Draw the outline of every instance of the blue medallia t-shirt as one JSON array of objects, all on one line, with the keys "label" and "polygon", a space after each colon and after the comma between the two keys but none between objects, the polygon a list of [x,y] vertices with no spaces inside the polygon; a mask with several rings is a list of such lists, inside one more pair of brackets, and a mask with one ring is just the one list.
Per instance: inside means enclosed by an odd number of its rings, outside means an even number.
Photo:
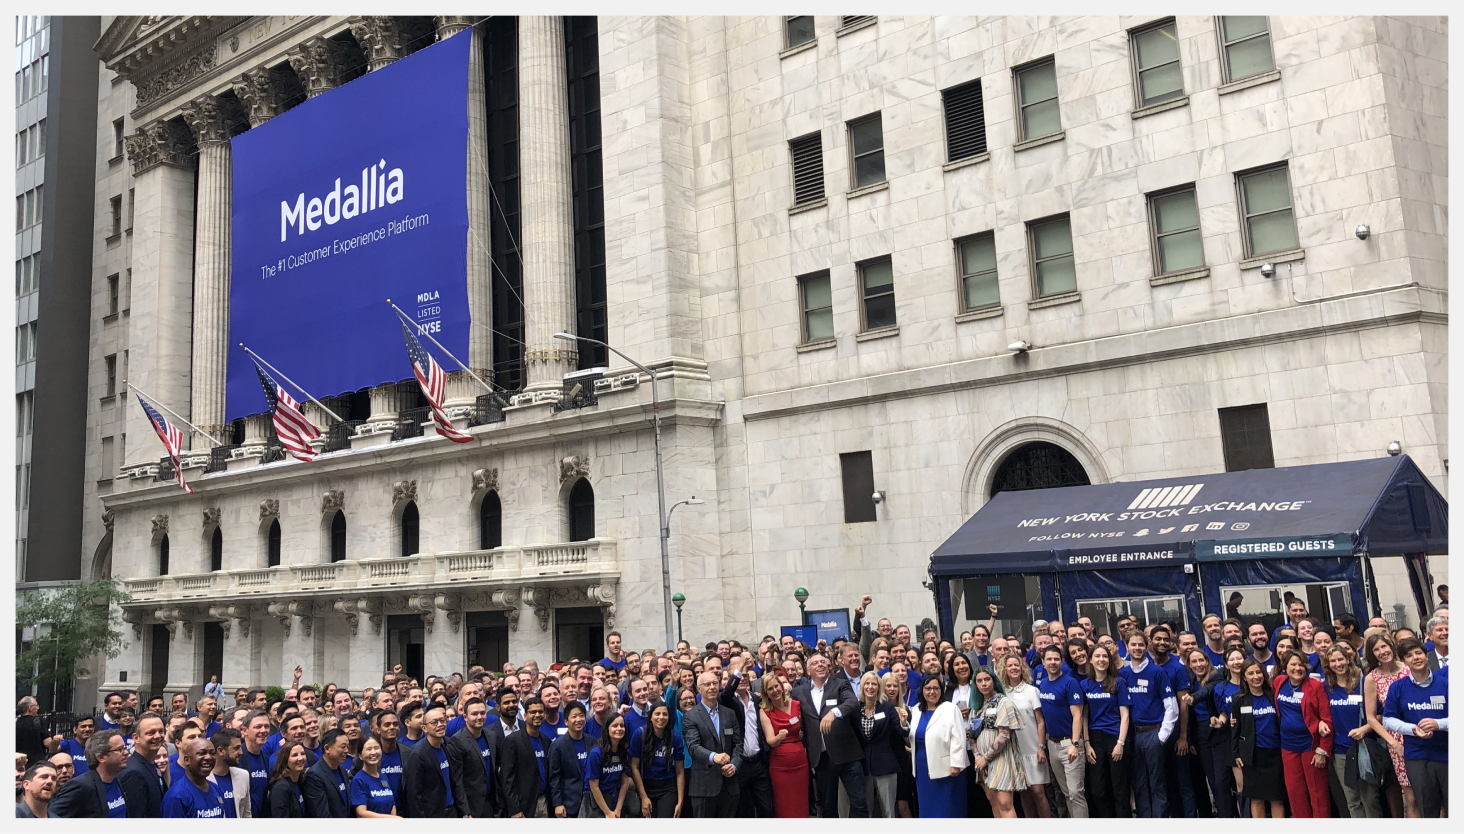
[{"label": "blue medallia t-shirt", "polygon": [[492,770],[490,756],[490,751],[486,735],[480,733],[476,741],[478,747],[480,751],[480,756],[482,764],[488,777],[488,783],[491,784],[492,780]]},{"label": "blue medallia t-shirt", "polygon": [[589,751],[585,773],[585,789],[588,790],[590,780],[598,780],[601,793],[607,804],[613,808],[618,792],[623,771],[623,763],[619,758],[607,755],[601,747],[597,746]]},{"label": "blue medallia t-shirt", "polygon": [[126,803],[124,795],[116,778],[110,783],[104,783],[106,796],[107,808],[109,818],[123,819],[127,817]]},{"label": "blue medallia t-shirt", "polygon": [[1234,696],[1241,691],[1241,687],[1227,680],[1216,684],[1213,697],[1215,710],[1220,715],[1230,717],[1232,710],[1232,704]]},{"label": "blue medallia t-shirt", "polygon": [[[1427,717],[1438,721],[1449,718],[1448,693],[1449,666],[1432,672],[1425,686],[1418,684],[1410,674],[1392,684],[1388,692],[1383,714],[1410,724],[1416,724]],[[1403,735],[1405,760],[1423,760],[1448,763],[1448,730],[1437,730],[1427,739],[1411,735]]]},{"label": "blue medallia t-shirt", "polygon": [[1312,735],[1305,722],[1301,706],[1302,696],[1301,690],[1293,687],[1288,679],[1277,689],[1276,702],[1280,724],[1281,749],[1291,752],[1307,752],[1312,750]]},{"label": "blue medallia t-shirt", "polygon": [[111,720],[104,712],[99,718],[97,730],[115,730],[120,729],[120,724]]},{"label": "blue medallia t-shirt", "polygon": [[535,750],[536,760],[540,775],[538,791],[542,793],[548,786],[547,772],[547,764],[545,756],[545,752],[549,744],[548,740],[542,733],[538,736],[529,735],[530,740]]},{"label": "blue medallia t-shirt", "polygon": [[221,781],[215,774],[208,775],[208,781],[216,786],[223,800],[224,818],[237,818],[237,808],[235,801],[232,777],[227,777]]},{"label": "blue medallia t-shirt", "polygon": [[251,809],[254,816],[259,817],[262,813],[266,797],[269,775],[269,766],[268,755],[263,753],[255,755],[246,748],[242,751],[239,766],[247,771],[250,776]]},{"label": "blue medallia t-shirt", "polygon": [[358,806],[365,806],[366,810],[374,813],[390,814],[395,804],[395,793],[384,776],[373,777],[363,770],[354,775],[351,782],[349,794],[349,805],[353,810]]},{"label": "blue medallia t-shirt", "polygon": [[265,756],[271,756],[276,753],[283,742],[282,736],[278,733],[274,733],[268,737],[262,746],[262,751]]},{"label": "blue medallia t-shirt", "polygon": [[74,773],[73,778],[81,775],[90,770],[85,757],[84,745],[73,739],[66,739],[61,742],[60,749],[73,757]]},{"label": "blue medallia t-shirt", "polygon": [[1168,674],[1149,659],[1138,673],[1128,663],[1119,669],[1119,678],[1127,684],[1131,703],[1131,722],[1135,725],[1163,724],[1165,710],[1163,699],[1175,697]]},{"label": "blue medallia t-shirt", "polygon": [[[1212,705],[1209,698],[1196,698],[1193,702],[1192,707],[1197,721],[1207,724],[1210,718]],[[1201,681],[1191,680],[1191,692],[1197,692],[1205,683]]]},{"label": "blue medallia t-shirt", "polygon": [[625,668],[628,660],[624,657],[618,661],[613,660],[607,656],[596,662],[597,664],[618,671]]},{"label": "blue medallia t-shirt", "polygon": [[1072,706],[1081,707],[1085,701],[1082,688],[1073,676],[1060,672],[1056,680],[1051,680],[1044,668],[1036,682],[1048,737],[1053,738],[1071,737],[1073,730]]},{"label": "blue medallia t-shirt", "polygon": [[459,715],[450,719],[447,725],[445,738],[449,738],[456,734],[459,730],[466,728],[465,716]]},{"label": "blue medallia t-shirt", "polygon": [[201,790],[185,777],[180,781],[174,782],[163,798],[162,813],[163,818],[183,819],[224,818],[223,799],[216,784],[205,782],[205,789]]},{"label": "blue medallia t-shirt", "polygon": [[1255,698],[1251,707],[1255,723],[1255,746],[1259,748],[1272,749],[1279,749],[1283,743],[1277,717],[1277,708],[1263,695]]},{"label": "blue medallia t-shirt", "polygon": [[629,747],[630,757],[641,759],[641,771],[645,779],[662,780],[675,778],[675,762],[683,760],[685,753],[684,741],[679,733],[672,731],[668,741],[653,737],[650,760],[643,758],[645,737],[642,731],[630,738]]},{"label": "blue medallia t-shirt", "polygon": [[181,781],[187,781],[187,777],[185,772],[178,761],[178,754],[174,754],[169,757],[169,774],[170,772],[169,784],[175,784]]},{"label": "blue medallia t-shirt", "polygon": [[394,795],[399,795],[402,775],[402,750],[398,748],[389,753],[383,752],[380,767],[380,773],[390,786]]},{"label": "blue medallia t-shirt", "polygon": [[1224,663],[1223,656],[1220,652],[1215,651],[1209,647],[1208,643],[1201,645],[1202,650],[1210,660],[1212,666],[1218,669],[1223,667]]},{"label": "blue medallia t-shirt", "polygon": [[448,759],[444,747],[438,747],[434,748],[434,752],[437,759],[440,775],[444,783],[446,792],[445,807],[450,807],[454,804]]},{"label": "blue medallia t-shirt", "polygon": [[[1170,654],[1160,666],[1169,677],[1170,686],[1176,695],[1182,691],[1191,691],[1189,671],[1176,655]],[[1154,656],[1150,655],[1149,659],[1151,663],[1155,662]]]},{"label": "blue medallia t-shirt", "polygon": [[1334,755],[1344,755],[1353,745],[1355,740],[1347,734],[1361,725],[1364,719],[1362,712],[1363,698],[1360,690],[1352,694],[1339,685],[1326,688],[1333,720]]},{"label": "blue medallia t-shirt", "polygon": [[1116,679],[1113,693],[1104,692],[1098,682],[1084,678],[1080,682],[1089,709],[1089,726],[1091,730],[1098,731],[1117,737],[1121,729],[1121,718],[1120,707],[1131,707],[1128,684],[1121,678]]}]

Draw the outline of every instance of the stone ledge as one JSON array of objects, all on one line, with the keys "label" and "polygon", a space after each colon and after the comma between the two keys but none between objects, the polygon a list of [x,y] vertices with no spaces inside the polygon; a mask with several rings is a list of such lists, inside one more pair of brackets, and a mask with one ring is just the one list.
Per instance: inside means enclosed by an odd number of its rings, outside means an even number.
[{"label": "stone ledge", "polygon": [[110,166],[115,165],[121,162],[125,159],[125,154],[120,154],[111,158],[106,162]]},{"label": "stone ledge", "polygon": [[834,338],[826,339],[802,343],[795,347],[796,353],[805,353],[818,351],[833,348],[837,346],[837,340]]},{"label": "stone ledge", "polygon": [[840,26],[835,33],[837,38],[876,25],[878,21],[878,16],[871,16],[868,20],[861,21],[845,26]]},{"label": "stone ledge", "polygon": [[1077,291],[1073,291],[1048,297],[1036,299],[1028,302],[1028,306],[1029,310],[1035,310],[1081,302],[1081,293]]},{"label": "stone ledge", "polygon": [[1241,269],[1257,268],[1267,263],[1278,264],[1305,260],[1305,249],[1299,249],[1289,250],[1261,255],[1243,259],[1238,263]]},{"label": "stone ledge", "polygon": [[1139,108],[1133,111],[1131,115],[1134,120],[1166,111],[1188,106],[1190,96],[1186,95],[1179,98],[1144,107]]},{"label": "stone ledge", "polygon": [[779,53],[780,58],[785,58],[808,51],[817,47],[818,41],[817,36],[813,39],[802,44],[786,48]]},{"label": "stone ledge", "polygon": [[108,236],[104,239],[106,244],[110,246],[111,245],[119,242],[122,236],[121,231]]},{"label": "stone ledge", "polygon": [[1218,89],[1218,95],[1225,95],[1280,80],[1281,74],[1278,69],[1220,85]]},{"label": "stone ledge", "polygon": [[828,203],[827,197],[818,200],[804,204],[795,205],[788,208],[788,215],[792,216],[820,208],[827,207]]},{"label": "stone ledge", "polygon": [[989,161],[991,152],[987,151],[976,155],[959,160],[946,163],[942,166],[942,170],[947,172]]},{"label": "stone ledge", "polygon": [[955,316],[955,322],[961,323],[991,319],[1000,317],[1004,315],[1004,307],[999,304],[981,308],[960,313]]},{"label": "stone ledge", "polygon": [[898,325],[894,325],[865,331],[856,334],[856,342],[868,342],[899,335],[900,329]]},{"label": "stone ledge", "polygon": [[882,191],[889,189],[889,181],[885,180],[877,183],[850,190],[846,193],[846,198],[851,199]]},{"label": "stone ledge", "polygon": [[1019,142],[1014,147],[1014,151],[1022,151],[1060,141],[1065,138],[1065,130],[1061,130],[1056,133],[1045,136]]},{"label": "stone ledge", "polygon": [[1211,270],[1207,267],[1199,268],[1153,276],[1148,280],[1151,286],[1156,287],[1209,277]]}]

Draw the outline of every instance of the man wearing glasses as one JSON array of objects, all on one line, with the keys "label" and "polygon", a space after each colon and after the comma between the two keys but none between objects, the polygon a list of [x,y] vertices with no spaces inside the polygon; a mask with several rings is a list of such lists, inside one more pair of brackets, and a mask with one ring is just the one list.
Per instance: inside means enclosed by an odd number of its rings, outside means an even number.
[{"label": "man wearing glasses", "polygon": [[424,711],[422,720],[423,740],[404,755],[402,783],[399,808],[404,816],[413,818],[458,817],[452,792],[452,777],[445,745],[447,719],[445,709],[439,705],[433,705]]}]

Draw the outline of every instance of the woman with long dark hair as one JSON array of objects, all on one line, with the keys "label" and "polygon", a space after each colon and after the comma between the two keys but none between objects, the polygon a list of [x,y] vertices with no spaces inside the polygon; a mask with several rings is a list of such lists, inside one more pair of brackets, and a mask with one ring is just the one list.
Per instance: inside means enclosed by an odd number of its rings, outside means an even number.
[{"label": "woman with long dark hair", "polygon": [[914,768],[921,818],[945,818],[964,817],[966,813],[965,781],[960,772],[968,765],[966,746],[966,724],[958,708],[949,701],[949,694],[939,676],[932,674],[921,682],[919,703],[912,709],[913,736],[915,741]]},{"label": "woman with long dark hair", "polygon": [[276,755],[275,766],[270,776],[266,809],[271,819],[304,817],[304,803],[302,787],[308,763],[308,758],[305,746],[299,742],[284,742]]},{"label": "woman with long dark hair", "polygon": [[581,803],[581,817],[620,818],[630,783],[625,777],[625,768],[630,760],[624,715],[616,713],[606,724],[598,744],[588,752],[585,770],[586,780],[590,795],[589,800]]},{"label": "woman with long dark hair", "polygon": [[358,767],[350,780],[348,804],[354,812],[354,816],[362,818],[396,817],[394,794],[389,783],[380,770],[382,750],[379,740],[368,736],[361,745],[358,758]]},{"label": "woman with long dark hair", "polygon": [[1190,691],[1180,696],[1186,708],[1182,709],[1181,720],[1189,720],[1187,736],[1191,748],[1197,756],[1212,798],[1217,818],[1234,818],[1236,813],[1233,791],[1230,782],[1230,748],[1228,730],[1222,734],[1216,726],[1217,713],[1213,699],[1215,686],[1226,677],[1214,668],[1206,651],[1195,647],[1182,658],[1190,674]]},{"label": "woman with long dark hair", "polygon": [[1240,671],[1245,687],[1232,698],[1232,725],[1231,750],[1235,765],[1241,769],[1244,790],[1251,803],[1251,816],[1258,819],[1265,818],[1268,804],[1271,818],[1280,819],[1285,817],[1285,788],[1281,760],[1281,731],[1271,683],[1262,664],[1252,658],[1245,661]]},{"label": "woman with long dark hair", "polygon": [[1127,683],[1118,676],[1116,653],[1103,644],[1094,646],[1088,661],[1089,673],[1079,681],[1085,693],[1088,746],[1086,753],[1088,761],[1085,788],[1089,803],[1090,816],[1097,818],[1126,818],[1131,816],[1129,803],[1130,787],[1129,762],[1125,757],[1125,744],[1130,722],[1130,701]]},{"label": "woman with long dark hair", "polygon": [[671,707],[665,702],[655,702],[652,706],[644,730],[638,730],[630,740],[631,774],[641,800],[642,818],[680,818],[685,797],[685,774],[684,769],[685,747],[682,737],[672,727]]},{"label": "woman with long dark hair", "polygon": [[1240,671],[1248,657],[1245,649],[1238,645],[1231,645],[1225,649],[1223,656],[1224,667],[1221,678],[1213,685],[1211,696],[1213,715],[1211,725],[1214,729],[1211,740],[1215,744],[1224,744],[1226,752],[1225,766],[1229,770],[1231,782],[1234,786],[1235,806],[1239,817],[1249,816],[1249,803],[1245,796],[1241,768],[1235,765],[1230,751],[1234,711],[1232,698],[1246,687]]}]

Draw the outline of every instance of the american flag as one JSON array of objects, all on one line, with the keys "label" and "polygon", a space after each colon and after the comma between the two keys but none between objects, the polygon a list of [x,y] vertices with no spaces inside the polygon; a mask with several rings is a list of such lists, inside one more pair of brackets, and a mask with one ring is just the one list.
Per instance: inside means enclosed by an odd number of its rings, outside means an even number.
[{"label": "american flag", "polygon": [[318,438],[322,432],[301,413],[299,403],[265,371],[256,360],[255,366],[271,412],[273,426],[282,446],[296,459],[307,462],[313,461],[317,456],[309,441]]},{"label": "american flag", "polygon": [[133,393],[158,435],[173,464],[179,486],[185,491],[191,494],[195,491],[185,483],[180,458],[181,454],[182,432],[171,424],[143,398]]},{"label": "american flag", "polygon": [[431,408],[433,418],[438,434],[458,443],[470,442],[473,438],[454,428],[449,418],[442,409],[445,392],[445,373],[435,360],[426,352],[420,343],[403,322],[402,326],[409,358],[413,365],[416,378]]}]

